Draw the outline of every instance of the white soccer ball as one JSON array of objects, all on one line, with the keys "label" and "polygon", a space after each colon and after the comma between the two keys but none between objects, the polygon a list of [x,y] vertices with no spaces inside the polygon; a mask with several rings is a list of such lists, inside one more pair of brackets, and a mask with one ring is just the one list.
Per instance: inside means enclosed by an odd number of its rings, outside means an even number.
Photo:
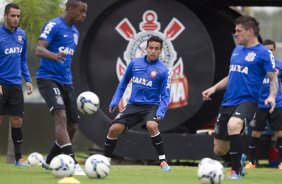
[{"label": "white soccer ball", "polygon": [[85,168],[86,174],[87,174],[89,178],[104,178],[109,174],[110,170],[110,163],[107,157],[104,156],[99,154],[96,154],[91,156],[86,160],[85,164]]},{"label": "white soccer ball", "polygon": [[198,167],[198,171],[197,174],[201,184],[219,184],[223,181],[224,177],[224,168],[222,164],[219,161],[207,158],[205,158],[201,160]]},{"label": "white soccer ball", "polygon": [[64,154],[60,154],[53,158],[50,164],[50,168],[52,169],[52,172],[55,177],[59,177],[59,178],[71,176],[73,175],[75,167],[75,163],[73,158],[71,156]]},{"label": "white soccer ball", "polygon": [[28,163],[31,165],[40,165],[44,159],[42,155],[41,154],[37,152],[35,152],[31,153],[28,157]]},{"label": "white soccer ball", "polygon": [[84,114],[89,115],[94,113],[99,109],[100,103],[99,97],[94,93],[90,91],[84,91],[86,92],[82,92],[77,98],[77,106],[79,111]]}]

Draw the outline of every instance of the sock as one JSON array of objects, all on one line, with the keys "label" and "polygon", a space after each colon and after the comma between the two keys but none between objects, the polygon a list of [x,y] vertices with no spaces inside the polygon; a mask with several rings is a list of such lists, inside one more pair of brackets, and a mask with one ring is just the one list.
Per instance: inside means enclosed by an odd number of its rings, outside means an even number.
[{"label": "sock", "polygon": [[238,135],[230,135],[230,147],[231,163],[231,169],[235,171],[237,174],[241,174],[240,172],[241,164],[240,160],[242,155],[242,142],[241,135],[237,134]]},{"label": "sock", "polygon": [[108,135],[105,142],[104,155],[105,156],[109,158],[111,158],[114,150],[116,146],[117,138],[109,138]]},{"label": "sock", "polygon": [[47,155],[46,162],[48,164],[50,164],[51,160],[56,156],[62,153],[62,151],[60,147],[60,144],[59,146],[56,140],[52,148],[51,149],[50,153]]},{"label": "sock", "polygon": [[21,147],[22,141],[23,143],[23,138],[22,129],[20,128],[13,128],[12,126],[11,130],[11,134],[14,145],[15,156],[15,160],[18,161],[22,158]]},{"label": "sock", "polygon": [[256,164],[256,153],[257,155],[256,150],[258,149],[256,149],[259,139],[260,138],[252,137],[251,137],[250,141],[248,142],[250,142],[248,147],[249,149],[250,162],[253,164]]},{"label": "sock", "polygon": [[75,158],[74,152],[73,152],[71,143],[68,143],[61,146],[62,153],[70,156],[74,159],[76,165],[78,163]]},{"label": "sock", "polygon": [[157,135],[151,136],[152,143],[156,150],[159,156],[159,160],[162,161],[162,160],[166,160],[163,146],[163,142],[162,138],[160,134],[160,131],[159,133],[155,134]]},{"label": "sock", "polygon": [[282,137],[279,137],[277,140],[277,147],[279,152],[280,162],[282,162]]},{"label": "sock", "polygon": [[224,162],[226,162],[228,164],[232,163],[231,162],[231,158],[229,150],[225,155],[221,156]]}]

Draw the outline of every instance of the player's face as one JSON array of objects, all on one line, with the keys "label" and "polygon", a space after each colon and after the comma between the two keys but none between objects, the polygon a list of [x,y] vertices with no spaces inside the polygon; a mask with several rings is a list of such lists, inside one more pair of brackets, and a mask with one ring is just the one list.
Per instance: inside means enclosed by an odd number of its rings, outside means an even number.
[{"label": "player's face", "polygon": [[87,4],[83,2],[76,2],[78,3],[76,7],[72,8],[71,11],[72,19],[74,23],[75,24],[77,25],[82,23],[86,18],[87,8]]},{"label": "player's face", "polygon": [[267,45],[263,45],[270,50],[274,55],[275,51],[274,45],[270,44],[265,44]]},{"label": "player's face", "polygon": [[151,41],[153,42],[149,42],[147,47],[146,50],[147,54],[147,58],[149,61],[153,61],[159,58],[160,55],[162,51],[161,44],[159,42]]},{"label": "player's face", "polygon": [[245,47],[248,43],[250,39],[252,32],[251,30],[246,30],[241,24],[237,24],[239,25],[236,25],[235,30],[235,36],[236,40],[239,45],[244,45]]},{"label": "player's face", "polygon": [[9,12],[9,13],[4,15],[5,22],[5,26],[9,29],[16,29],[14,28],[18,27],[20,19],[20,11],[19,9],[11,8]]}]

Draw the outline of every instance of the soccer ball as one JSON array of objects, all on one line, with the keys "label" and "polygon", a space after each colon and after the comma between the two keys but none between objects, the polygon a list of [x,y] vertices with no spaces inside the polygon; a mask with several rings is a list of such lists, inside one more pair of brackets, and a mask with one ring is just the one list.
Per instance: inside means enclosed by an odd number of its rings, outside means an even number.
[{"label": "soccer ball", "polygon": [[201,160],[198,166],[198,170],[197,174],[201,184],[219,184],[223,181],[224,177],[224,168],[222,164],[219,161],[208,158],[205,158]]},{"label": "soccer ball", "polygon": [[82,93],[77,97],[77,106],[79,111],[84,114],[89,115],[94,113],[98,110],[100,103],[99,97],[94,93],[90,91],[86,91]]},{"label": "soccer ball", "polygon": [[50,168],[52,169],[52,172],[55,177],[59,177],[60,178],[65,177],[72,176],[74,172],[75,164],[74,160],[71,156],[64,154],[60,154],[53,158],[50,164]]},{"label": "soccer ball", "polygon": [[110,163],[108,159],[104,156],[99,154],[96,154],[91,156],[86,160],[85,164],[85,168],[86,174],[87,174],[89,178],[104,178],[109,174],[110,170]]},{"label": "soccer ball", "polygon": [[37,152],[35,152],[31,153],[28,157],[28,163],[31,165],[40,165],[44,159],[42,155],[41,154]]}]

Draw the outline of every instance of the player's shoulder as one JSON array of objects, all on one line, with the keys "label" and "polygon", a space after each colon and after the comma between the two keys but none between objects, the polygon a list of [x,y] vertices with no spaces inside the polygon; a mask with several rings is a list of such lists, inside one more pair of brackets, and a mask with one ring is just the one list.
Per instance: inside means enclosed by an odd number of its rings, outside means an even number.
[{"label": "player's shoulder", "polygon": [[280,69],[281,71],[282,69],[282,61],[278,59],[275,58],[275,67]]},{"label": "player's shoulder", "polygon": [[25,30],[19,27],[18,26],[16,30],[17,34],[25,35],[26,34]]}]

